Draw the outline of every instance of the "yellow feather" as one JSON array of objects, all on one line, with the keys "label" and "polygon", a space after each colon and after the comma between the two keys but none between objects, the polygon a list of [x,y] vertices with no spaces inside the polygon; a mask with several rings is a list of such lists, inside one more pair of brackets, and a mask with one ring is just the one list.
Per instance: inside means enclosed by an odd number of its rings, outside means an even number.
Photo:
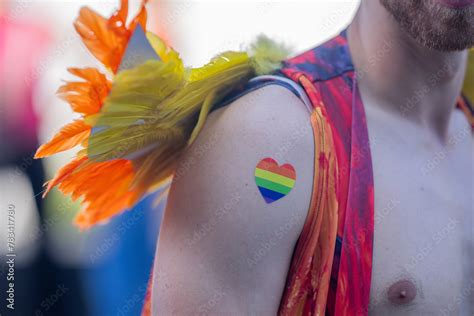
[{"label": "yellow feather", "polygon": [[285,59],[291,52],[290,48],[282,43],[278,43],[272,40],[265,35],[261,34],[256,39],[248,48],[249,55],[251,56],[252,67],[254,68],[257,75],[262,75],[270,73],[281,67],[281,61]]},{"label": "yellow feather", "polygon": [[200,112],[196,126],[194,128],[188,141],[188,145],[192,144],[197,137],[199,133],[203,127],[206,119],[209,113],[212,108],[216,95],[216,91],[211,91],[213,92],[209,93],[204,101],[203,105]]},{"label": "yellow feather", "polygon": [[[172,175],[174,164],[184,148],[195,140],[204,125],[208,114],[217,103],[236,86],[241,84],[257,74],[274,71],[288,54],[288,49],[282,45],[275,43],[263,36],[259,36],[246,52],[227,51],[217,55],[201,67],[186,70],[177,53],[166,45],[160,38],[151,33],[147,33],[147,38],[161,60],[151,60],[134,68],[122,71],[115,77],[111,92],[98,116],[89,118],[87,123],[93,123],[94,128],[86,150],[88,157],[96,161],[104,161],[112,159],[135,157],[137,162],[137,175],[135,181],[136,185],[145,184],[152,185]],[[152,182],[149,174],[155,175]]]}]

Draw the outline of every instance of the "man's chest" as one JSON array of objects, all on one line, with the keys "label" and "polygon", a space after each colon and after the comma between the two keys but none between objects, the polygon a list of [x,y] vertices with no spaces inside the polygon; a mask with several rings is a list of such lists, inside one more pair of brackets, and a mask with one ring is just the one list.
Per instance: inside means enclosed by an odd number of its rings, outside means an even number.
[{"label": "man's chest", "polygon": [[398,122],[381,122],[368,114],[375,189],[373,273],[372,274],[370,314],[376,315],[405,314],[422,315],[426,314],[453,315],[470,315],[474,312],[473,233],[473,161],[472,136],[469,130],[464,131],[462,124],[453,136],[452,146],[433,147],[408,128],[393,129]]}]

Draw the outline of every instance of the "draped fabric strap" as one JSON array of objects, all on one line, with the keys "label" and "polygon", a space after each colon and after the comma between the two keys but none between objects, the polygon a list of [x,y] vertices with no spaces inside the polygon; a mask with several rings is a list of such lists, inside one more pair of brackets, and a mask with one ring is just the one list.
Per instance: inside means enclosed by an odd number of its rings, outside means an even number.
[{"label": "draped fabric strap", "polygon": [[[351,60],[345,30],[340,35],[317,47],[288,60],[282,68],[281,73],[303,86],[316,112],[319,108],[324,118],[324,133],[331,131],[331,140],[327,140],[332,146],[331,162],[335,163],[334,186],[329,186],[329,190],[335,188],[336,202],[325,206],[312,204],[308,221],[313,223],[312,216],[321,217],[327,216],[332,219],[315,225],[316,233],[303,230],[300,236],[287,280],[287,287],[281,303],[282,307],[287,306],[291,308],[281,310],[284,315],[366,315],[368,311],[371,279],[374,214],[374,197],[372,167],[366,120],[363,105],[356,86],[354,67]],[[315,164],[315,182],[313,196],[331,196],[332,192],[317,192],[322,188],[315,184],[319,173],[325,171],[320,164]],[[304,269],[298,258],[301,252],[306,254],[305,258],[312,261],[311,270],[305,274],[295,272]],[[303,308],[293,308],[294,301],[301,303],[301,296],[306,297]],[[335,224],[335,234],[317,234],[325,230],[332,232]],[[316,140],[322,132],[318,131],[315,135],[315,144],[321,146]],[[315,242],[320,244],[316,247],[309,246]],[[336,206],[336,210],[332,210],[330,205]],[[326,277],[329,269],[329,278]]]},{"label": "draped fabric strap", "polygon": [[313,189],[310,208],[293,256],[285,290],[280,305],[279,315],[323,315],[325,311],[334,256],[338,219],[338,202],[337,198],[338,186],[338,170],[336,154],[331,127],[327,117],[325,106],[318,92],[307,77],[303,75],[297,79],[304,88],[313,104],[314,109],[311,114],[311,122],[315,141]]}]

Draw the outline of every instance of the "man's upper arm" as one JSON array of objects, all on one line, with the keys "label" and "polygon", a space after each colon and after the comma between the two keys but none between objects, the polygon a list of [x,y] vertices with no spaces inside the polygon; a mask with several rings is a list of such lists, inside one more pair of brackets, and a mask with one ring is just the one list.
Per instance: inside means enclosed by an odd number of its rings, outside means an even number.
[{"label": "man's upper arm", "polygon": [[[282,294],[293,250],[303,226],[310,203],[313,180],[314,146],[309,113],[301,101],[288,90],[278,86],[268,86],[247,94],[230,105],[213,113],[196,141],[182,158],[170,191],[168,202],[161,228],[155,263],[152,309],[154,314],[209,314],[227,312],[246,314],[250,312],[275,314]],[[267,204],[261,195],[255,182],[255,168],[259,161],[267,156],[274,159],[281,165],[289,162],[296,171],[296,182],[289,194],[277,201]]]}]

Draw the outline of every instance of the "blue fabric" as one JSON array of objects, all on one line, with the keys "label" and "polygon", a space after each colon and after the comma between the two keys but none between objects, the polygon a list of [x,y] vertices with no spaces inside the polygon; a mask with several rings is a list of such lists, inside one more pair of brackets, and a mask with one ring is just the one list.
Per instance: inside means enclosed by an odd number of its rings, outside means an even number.
[{"label": "blue fabric", "polygon": [[[284,87],[288,89],[292,92],[297,96],[300,97],[299,93],[295,89],[292,85],[286,82],[278,80],[275,78],[259,77],[255,77],[244,85],[237,87],[224,98],[220,103],[213,107],[212,111],[213,111],[226,106],[246,94],[263,87],[269,85],[279,85]],[[287,78],[275,72],[274,76],[280,76],[285,79]]]},{"label": "blue fabric", "polygon": [[[91,316],[113,316],[140,315],[156,249],[156,242],[164,206],[162,202],[158,208],[151,207],[157,193],[146,197],[131,210],[113,218],[109,224],[99,227],[97,231],[92,234],[86,257],[90,260],[91,266],[85,273],[84,280],[85,294],[90,305]],[[104,251],[97,252],[98,248]]]}]

